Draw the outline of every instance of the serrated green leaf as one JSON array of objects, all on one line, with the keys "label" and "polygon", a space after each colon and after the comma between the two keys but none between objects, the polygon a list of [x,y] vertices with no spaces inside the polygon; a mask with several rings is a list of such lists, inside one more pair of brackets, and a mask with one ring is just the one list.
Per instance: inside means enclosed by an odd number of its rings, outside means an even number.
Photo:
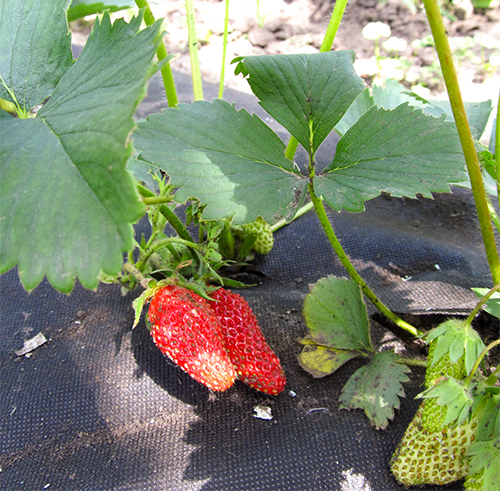
[{"label": "serrated green leaf", "polygon": [[388,79],[384,82],[384,86],[374,82],[372,90],[374,103],[379,107],[386,109],[393,109],[402,104],[407,103],[414,107],[421,108],[426,105],[413,94],[403,85],[396,80]]},{"label": "serrated green leaf", "polygon": [[456,339],[451,343],[450,347],[449,352],[450,361],[455,364],[462,356],[464,352],[465,348],[464,344],[462,340],[463,339]]},{"label": "serrated green leaf", "polygon": [[316,194],[321,195],[328,205],[339,211],[343,208],[349,211],[363,211],[364,202],[376,197],[383,191],[399,197],[403,196],[413,198],[418,194],[431,198],[431,192],[450,192],[449,183],[462,180],[465,167],[465,162],[454,124],[444,122],[444,118],[437,119],[424,115],[420,110],[412,108],[407,104],[403,104],[391,111],[372,107],[344,134],[338,143],[334,160],[325,170],[323,174],[315,177],[314,182]]},{"label": "serrated green leaf", "polygon": [[133,145],[140,152],[139,158],[155,164],[169,175],[171,184],[179,187],[174,198],[182,204],[191,197],[196,197],[202,205],[207,205],[203,212],[203,219],[214,220],[234,215],[234,224],[252,223],[260,214],[268,223],[273,224],[283,217],[291,218],[304,199],[307,183],[293,163],[284,157],[285,146],[278,136],[255,115],[251,115],[244,109],[237,111],[231,103],[221,100],[211,102],[197,101],[191,105],[181,104],[176,108],[168,108],[161,113],[149,116],[145,122],[139,122]]},{"label": "serrated green leaf", "polygon": [[406,365],[398,363],[399,357],[393,352],[377,353],[370,364],[359,369],[349,380],[344,387],[340,399],[340,409],[363,409],[373,425],[378,429],[385,429],[390,421],[394,416],[394,409],[398,409],[400,405],[400,397],[404,397],[404,390],[401,384],[409,380],[407,374],[410,370]]},{"label": "serrated green leaf", "polygon": [[[491,100],[480,102],[465,102],[464,106],[472,135],[475,140],[479,140],[484,132],[493,108]],[[449,101],[429,101],[431,105],[423,107],[425,113],[435,117],[439,117],[442,115],[446,115],[446,121],[453,122],[454,118],[452,110]]]},{"label": "serrated green leaf", "polygon": [[500,474],[497,469],[500,469],[500,438],[498,438],[485,441],[476,441],[471,444],[466,454],[473,456],[469,465],[469,474],[475,474],[483,469],[484,469],[484,482],[483,489],[494,490],[500,489]]},{"label": "serrated green leaf", "polygon": [[243,73],[249,74],[248,81],[253,92],[260,100],[261,106],[296,138],[306,150],[314,153],[322,142],[340,120],[356,97],[364,90],[364,82],[356,74],[353,67],[354,55],[353,51],[338,51],[325,53],[245,57],[238,65],[244,67]]},{"label": "serrated green leaf", "polygon": [[306,344],[299,355],[298,360],[301,367],[315,378],[319,378],[330,375],[348,361],[356,357],[360,356],[360,352],[353,350],[343,350],[321,346],[314,344]]},{"label": "serrated green leaf", "polygon": [[351,280],[329,276],[319,280],[314,286],[304,302],[304,316],[309,332],[308,338],[320,345],[337,349],[352,350],[350,349],[371,350],[369,331],[369,322],[366,308],[359,287]]},{"label": "serrated green leaf", "polygon": [[4,272],[17,264],[21,281],[27,290],[35,288],[45,275],[56,289],[67,293],[72,289],[76,275],[86,288],[96,288],[100,270],[109,275],[117,274],[121,269],[122,253],[130,249],[133,243],[133,224],[144,212],[133,181],[125,166],[131,151],[127,138],[134,125],[132,114],[145,89],[145,74],[155,51],[155,45],[160,24],[140,32],[141,16],[133,19],[129,24],[119,19],[113,26],[107,13],[96,24],[80,57],[61,79],[48,103],[38,111],[37,118],[21,120],[10,118],[0,118],[0,132],[3,136],[0,151],[0,272]]},{"label": "serrated green leaf", "polygon": [[133,7],[136,4],[131,0],[114,0],[102,2],[91,0],[73,0],[67,14],[68,21],[72,21],[90,15],[100,13],[106,10],[113,12]]},{"label": "serrated green leaf", "polygon": [[71,48],[71,39],[66,20],[66,10],[71,0],[26,0],[22,2],[3,0],[0,5],[0,98],[16,103],[27,112],[50,96],[61,77],[73,63]]},{"label": "serrated green leaf", "polygon": [[[494,292],[488,300],[486,304],[483,306],[484,310],[495,317],[500,318],[500,292]],[[473,288],[474,293],[480,298],[481,298],[489,292],[489,289],[485,288]]]},{"label": "serrated green leaf", "polygon": [[477,430],[476,439],[479,441],[487,440],[495,436],[500,429],[497,427],[500,423],[500,394],[485,394],[486,401],[482,415]]},{"label": "serrated green leaf", "polygon": [[467,417],[474,401],[469,391],[462,382],[452,378],[448,378],[439,382],[433,387],[417,395],[417,398],[436,398],[438,404],[447,408],[446,416],[443,422],[443,427],[450,425],[460,425]]}]

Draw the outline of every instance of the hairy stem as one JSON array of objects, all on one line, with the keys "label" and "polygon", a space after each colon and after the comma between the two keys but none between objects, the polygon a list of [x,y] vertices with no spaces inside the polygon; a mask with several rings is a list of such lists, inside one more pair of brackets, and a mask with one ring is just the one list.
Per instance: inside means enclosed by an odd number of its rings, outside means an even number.
[{"label": "hairy stem", "polygon": [[[313,209],[313,204],[312,202],[308,202],[300,208],[294,216],[294,220],[298,218],[306,213],[312,209]],[[277,222],[272,226],[271,225],[271,230],[273,233],[275,232],[287,224],[287,222],[285,219],[281,219],[281,220]]]},{"label": "hairy stem", "polygon": [[318,217],[330,243],[338,256],[342,264],[347,271],[354,282],[358,285],[365,296],[374,304],[376,308],[399,327],[415,336],[423,334],[413,326],[400,318],[387,307],[375,294],[368,286],[353,266],[337,238],[326,213],[322,200],[316,196],[311,182],[309,185],[309,191],[312,201],[314,207]]},{"label": "hairy stem", "polygon": [[483,296],[476,306],[472,311],[469,316],[465,322],[466,325],[470,325],[484,304],[486,304],[490,297],[496,292],[500,289],[500,284],[497,284],[497,285],[490,290],[489,290],[487,294]]},{"label": "hairy stem", "polygon": [[487,200],[480,165],[466,115],[451,51],[439,6],[438,0],[423,0],[440,63],[459,136],[464,154],[470,179],[485,250],[494,284],[500,283],[500,261],[495,241],[493,229],[489,214]]},{"label": "hairy stem", "polygon": [[222,100],[224,87],[225,69],[226,58],[227,46],[228,28],[229,8],[229,0],[226,0],[225,9],[224,31],[223,36],[223,48],[222,57],[221,72],[220,76],[218,98]]},{"label": "hairy stem", "polygon": [[500,205],[500,91],[499,94],[499,99],[497,105],[497,109],[495,131],[495,153],[494,157],[496,165],[496,173],[497,191],[497,195]]},{"label": "hairy stem", "polygon": [[193,0],[185,0],[188,32],[188,40],[190,57],[192,78],[194,100],[203,100],[203,92],[201,75],[198,54],[198,42],[196,30],[195,11]]},{"label": "hairy stem", "polygon": [[500,339],[497,339],[491,343],[482,351],[464,382],[466,388],[471,381],[474,375],[483,359],[489,351],[495,347],[500,344]]},{"label": "hairy stem", "polygon": [[161,248],[170,244],[179,244],[184,245],[193,249],[197,251],[201,251],[202,249],[200,245],[196,243],[179,238],[175,237],[171,237],[164,239],[160,240],[151,245],[151,246],[140,260],[136,263],[136,267],[140,272],[141,269],[146,263],[154,252]]},{"label": "hairy stem", "polygon": [[[176,107],[178,103],[178,99],[172,72],[169,62],[161,70],[161,74],[163,81],[169,107]],[[136,5],[140,8],[145,8],[144,19],[147,26],[152,25],[155,21],[155,20],[147,0],[135,0]],[[167,56],[167,51],[162,40],[158,45],[156,52],[156,55],[159,61],[164,60]]]}]

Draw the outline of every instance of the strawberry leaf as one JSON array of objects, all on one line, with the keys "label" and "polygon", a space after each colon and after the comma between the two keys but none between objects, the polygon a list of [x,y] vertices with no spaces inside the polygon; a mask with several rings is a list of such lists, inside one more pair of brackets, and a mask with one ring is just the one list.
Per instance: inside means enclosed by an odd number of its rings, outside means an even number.
[{"label": "strawberry leaf", "polygon": [[124,9],[128,9],[135,6],[133,0],[106,0],[102,1],[92,0],[72,0],[71,6],[68,10],[68,22],[87,16],[103,12],[104,10],[108,10],[111,12],[115,12]]},{"label": "strawberry leaf", "polygon": [[[494,292],[483,307],[485,311],[494,316],[500,319],[500,292]],[[485,288],[473,288],[473,290],[478,297],[481,298],[489,292],[489,289]]]},{"label": "strawberry leaf", "polygon": [[175,195],[177,202],[184,203],[191,197],[196,197],[202,206],[207,205],[203,212],[203,219],[214,220],[234,215],[234,224],[251,223],[260,215],[269,223],[273,224],[282,218],[291,218],[304,199],[307,183],[292,162],[284,157],[285,146],[278,136],[255,115],[251,115],[244,109],[237,111],[233,105],[223,100],[215,100],[211,102],[199,101],[192,104],[181,104],[176,108],[167,108],[160,114],[150,115],[145,122],[140,122],[133,142],[140,159],[153,163],[169,175],[171,184],[179,188]]},{"label": "strawberry leaf", "polygon": [[[127,139],[134,126],[132,114],[145,89],[146,75],[155,50],[160,24],[140,31],[142,15],[131,20],[130,24],[118,19],[112,26],[108,12],[96,24],[80,57],[62,76],[48,103],[39,110],[36,119],[0,118],[0,163],[0,273],[18,265],[21,282],[28,291],[35,288],[45,275],[55,288],[64,292],[72,291],[76,275],[86,288],[96,288],[101,269],[107,275],[116,275],[121,269],[123,253],[133,246],[133,224],[144,212],[133,179],[124,166],[132,151]],[[54,36],[48,30],[46,36]]]},{"label": "strawberry leaf", "polygon": [[26,0],[22,2],[8,1],[2,2],[0,20],[0,97],[10,102],[17,102],[26,113],[50,96],[61,77],[73,63],[71,48],[71,36],[68,29],[65,10],[69,6],[70,0],[52,0],[48,3],[37,0]]},{"label": "strawberry leaf", "polygon": [[417,193],[432,199],[432,192],[450,192],[449,183],[463,181],[465,166],[463,154],[454,124],[445,122],[445,117],[438,119],[426,115],[405,103],[392,110],[384,110],[373,106],[360,117],[347,131],[339,141],[333,162],[325,169],[323,174],[315,177],[314,182],[316,193],[322,196],[329,206],[339,211],[343,208],[352,212],[364,211],[363,202],[377,197],[382,191],[398,197],[416,198]]},{"label": "strawberry leaf", "polygon": [[363,409],[373,425],[378,429],[385,429],[390,421],[394,416],[394,409],[400,409],[400,397],[404,397],[404,390],[401,384],[409,380],[407,373],[411,370],[405,365],[398,362],[399,358],[395,353],[387,351],[376,354],[370,364],[360,368],[350,378],[342,390],[340,398],[340,409]]},{"label": "strawberry leaf", "polygon": [[475,474],[484,469],[483,482],[483,490],[493,490],[500,489],[500,474],[497,469],[500,469],[500,438],[498,438],[486,441],[476,441],[471,444],[467,452],[467,454],[472,456],[468,471],[469,475]]},{"label": "strawberry leaf", "polygon": [[308,339],[316,344],[327,347],[345,350],[371,350],[371,345],[369,333],[369,322],[366,307],[359,287],[351,280],[329,276],[318,280],[305,300],[303,313],[309,332]]},{"label": "strawberry leaf", "polygon": [[[500,436],[500,394],[495,394],[485,393],[483,403],[484,407],[477,431],[476,437],[478,441],[487,440],[496,436]],[[498,389],[498,386],[493,388]]]},{"label": "strawberry leaf", "polygon": [[465,352],[465,364],[466,372],[469,373],[480,354],[486,348],[479,335],[470,325],[455,319],[451,319],[441,324],[431,331],[427,336],[427,341],[429,344],[432,340],[437,339],[436,346],[433,357],[432,365],[436,364],[440,358],[449,352],[450,360],[453,363],[457,362]]},{"label": "strawberry leaf", "polygon": [[364,89],[364,82],[355,72],[353,67],[354,55],[353,51],[338,51],[325,53],[285,55],[273,55],[253,57],[244,57],[239,63],[236,69],[237,73],[241,72],[248,76],[248,81],[253,92],[260,100],[260,105],[295,137],[307,151],[314,153],[322,142],[340,120],[354,100]]},{"label": "strawberry leaf", "polygon": [[299,364],[302,368],[316,378],[320,378],[332,374],[345,363],[350,360],[361,355],[360,351],[352,350],[344,350],[320,346],[315,343],[310,344],[307,338],[301,341],[305,345],[298,357]]}]

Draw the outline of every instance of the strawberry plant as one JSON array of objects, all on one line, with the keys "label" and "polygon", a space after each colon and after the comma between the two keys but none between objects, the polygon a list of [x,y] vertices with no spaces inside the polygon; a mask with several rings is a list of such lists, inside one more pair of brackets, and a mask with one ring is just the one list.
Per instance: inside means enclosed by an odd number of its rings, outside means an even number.
[{"label": "strawberry plant", "polygon": [[[178,104],[161,29],[144,0],[136,0],[141,12],[129,22],[119,19],[112,23],[108,11],[98,18],[81,56],[74,62],[67,22],[70,0],[0,2],[0,269],[2,273],[17,266],[21,283],[30,292],[46,277],[55,289],[70,294],[77,278],[85,288],[96,288],[100,281],[119,283],[125,292],[140,285],[146,289],[135,301],[137,324],[143,304],[151,302],[147,316],[156,345],[197,380],[218,391],[228,389],[237,377],[252,387],[275,396],[283,390],[286,378],[275,354],[266,343],[253,313],[242,297],[224,288],[242,286],[230,273],[256,254],[267,254],[273,246],[273,231],[311,207],[350,278],[323,277],[312,289],[303,306],[308,331],[299,363],[315,376],[326,376],[353,358],[363,356],[369,362],[355,373],[343,388],[340,407],[363,410],[376,428],[385,428],[394,416],[412,362],[390,351],[377,352],[371,341],[364,297],[392,322],[415,337],[424,335],[381,302],[351,263],[336,235],[326,209],[362,212],[365,203],[384,192],[394,196],[412,198],[450,191],[450,184],[468,185],[472,189],[493,284],[500,285],[500,264],[490,217],[491,204],[485,192],[483,170],[497,186],[500,181],[499,130],[488,149],[478,145],[492,107],[490,100],[478,106],[463,105],[437,1],[423,0],[450,97],[450,105],[428,101],[388,84],[386,91],[368,88],[354,70],[354,52],[330,50],[347,2],[337,1],[319,54],[248,56],[234,60],[236,74],[245,77],[262,107],[292,135],[287,145],[258,117],[223,100],[203,101],[199,76],[192,1],[187,2],[195,103]],[[431,346],[422,405],[393,459],[392,472],[403,484],[444,483],[466,476],[471,489],[498,489],[499,432],[498,369],[489,374],[478,369],[483,356],[499,342],[486,347],[469,325],[485,301],[493,311],[494,291],[476,291],[483,298],[466,321],[448,321],[426,336]],[[135,124],[132,116],[152,74],[161,70],[170,107]],[[317,166],[316,153],[329,134],[335,131],[341,136],[335,154],[324,169]],[[152,234],[136,239],[133,225],[147,214]],[[299,143],[308,155],[307,169],[300,169],[293,161]]]}]

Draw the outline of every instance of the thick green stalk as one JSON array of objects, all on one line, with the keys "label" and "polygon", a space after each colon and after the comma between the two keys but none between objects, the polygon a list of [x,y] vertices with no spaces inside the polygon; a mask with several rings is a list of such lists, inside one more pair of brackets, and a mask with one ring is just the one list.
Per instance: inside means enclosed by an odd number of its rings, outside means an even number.
[{"label": "thick green stalk", "polygon": [[[170,64],[168,62],[161,70],[162,77],[169,107],[176,107],[178,103],[178,99],[175,87],[175,84]],[[155,20],[147,0],[135,0],[136,5],[140,8],[145,8],[144,19],[147,26],[152,25],[155,21]],[[164,60],[167,56],[167,51],[162,40],[158,45],[156,52],[156,55],[159,61]]]},{"label": "thick green stalk", "polygon": [[203,92],[201,75],[198,54],[198,42],[196,30],[195,11],[193,0],[185,0],[188,32],[188,41],[190,57],[192,78],[194,100],[203,100]]},{"label": "thick green stalk", "polygon": [[500,205],[500,92],[499,95],[499,99],[497,105],[497,109],[495,131],[495,155],[494,155],[496,166],[497,195]]},{"label": "thick green stalk", "polygon": [[223,95],[224,85],[225,71],[225,67],[227,47],[228,29],[229,7],[229,0],[226,0],[225,9],[224,34],[223,32],[223,49],[222,58],[221,73],[220,77],[218,99],[222,99]]},{"label": "thick green stalk", "polygon": [[353,280],[360,288],[364,295],[374,304],[376,308],[399,327],[415,336],[423,334],[413,326],[401,319],[388,308],[375,294],[368,286],[353,266],[337,238],[326,213],[322,200],[316,196],[313,186],[310,182],[309,187],[309,193],[317,215],[330,243],[338,256],[342,264]]},{"label": "thick green stalk", "polygon": [[342,19],[344,13],[347,5],[348,0],[336,0],[334,8],[330,20],[329,24],[326,31],[324,39],[320,48],[320,52],[327,52],[331,50],[333,45],[334,40]]},{"label": "thick green stalk", "polygon": [[[332,49],[333,43],[347,5],[348,0],[337,0],[334,7],[322,44],[319,51],[322,52],[328,52]],[[292,135],[286,148],[285,157],[292,161],[298,145],[298,141]]]},{"label": "thick green stalk", "polygon": [[423,0],[444,78],[450,102],[467,166],[484,245],[492,277],[495,284],[500,283],[500,261],[495,241],[493,229],[489,214],[488,204],[479,162],[474,143],[466,115],[451,51],[439,6],[438,0]]}]

